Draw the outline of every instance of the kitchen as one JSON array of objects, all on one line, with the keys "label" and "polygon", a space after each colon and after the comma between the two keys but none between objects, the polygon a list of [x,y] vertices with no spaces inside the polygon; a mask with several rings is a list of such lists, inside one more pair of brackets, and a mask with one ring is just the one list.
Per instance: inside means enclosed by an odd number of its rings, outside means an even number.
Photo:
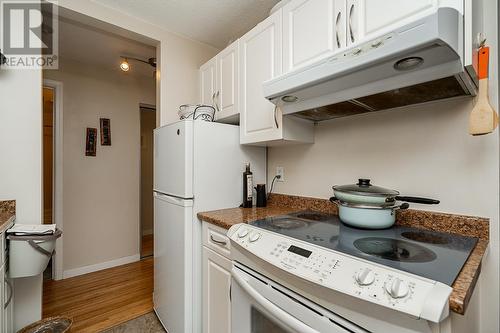
[{"label": "kitchen", "polygon": [[[438,1],[420,1],[410,11],[412,15],[395,23],[388,16],[384,26],[373,32],[363,25],[373,16],[359,17],[356,1],[311,1],[293,1],[277,9],[267,18],[200,67],[200,77],[193,90],[200,90],[200,103],[218,107],[216,119],[233,124],[238,114],[240,128],[230,136],[246,150],[246,144],[268,146],[262,149],[267,163],[250,160],[255,184],[265,183],[268,190],[273,189],[266,208],[235,209],[242,201],[241,178],[247,157],[234,158],[234,166],[222,172],[238,180],[231,181],[238,186],[225,202],[213,200],[198,211],[203,224],[197,225],[196,240],[200,257],[192,265],[201,272],[198,291],[199,312],[193,322],[208,332],[228,331],[245,332],[251,329],[242,324],[248,320],[245,313],[234,311],[237,301],[230,301],[229,293],[217,292],[212,300],[209,287],[224,289],[236,283],[231,280],[234,260],[247,265],[247,257],[238,244],[239,233],[232,229],[226,237],[227,218],[234,224],[309,210],[337,216],[337,206],[326,200],[334,195],[331,186],[356,183],[359,178],[371,178],[373,183],[405,194],[439,199],[439,205],[421,206],[411,203],[412,210],[396,212],[397,224],[416,223],[421,227],[457,232],[454,225],[471,225],[463,235],[475,237],[485,247],[473,274],[479,274],[480,262],[482,267],[477,283],[469,283],[466,295],[457,303],[455,297],[450,300],[450,316],[443,310],[439,317],[406,315],[374,305],[368,307],[375,318],[379,310],[385,318],[395,317],[401,327],[409,329],[408,321],[420,326],[412,331],[461,332],[498,332],[498,150],[498,133],[471,137],[468,132],[469,116],[476,100],[471,97],[459,97],[443,101],[420,101],[426,104],[405,106],[398,109],[365,113],[369,101],[360,98],[446,76],[457,68],[452,66],[430,71],[418,67],[405,72],[404,80],[394,80],[375,73],[363,74],[368,80],[344,80],[337,94],[327,95],[321,88],[314,91],[301,88],[308,82],[289,80],[282,85],[294,85],[300,89],[282,88],[297,92],[298,102],[276,107],[265,99],[263,94],[271,91],[272,78],[291,71],[298,73],[326,59],[334,59],[337,54],[337,40],[343,49],[358,52],[357,45],[374,45],[372,38],[383,36],[396,37],[398,29],[416,20],[430,17],[437,12]],[[489,99],[494,108],[498,107],[496,5],[484,0],[482,6],[483,20],[470,25],[481,27],[491,51],[489,72],[490,80]],[[310,308],[318,306],[343,318],[344,331],[392,331],[364,320],[361,309],[355,321],[344,310],[317,300]],[[254,273],[269,278],[269,286],[292,289],[296,293],[303,288],[306,301],[310,302],[316,292],[302,280],[266,266],[273,274]],[[357,101],[339,110],[351,116],[317,122],[297,117],[293,113],[314,108],[353,100]],[[313,332],[302,326],[308,319],[286,326],[282,313],[266,316],[278,322],[277,332]],[[355,59],[377,60],[378,52],[397,52],[390,40],[371,51],[361,50]],[[467,39],[471,42],[473,31],[463,30],[462,56],[459,61],[462,67],[472,63],[473,56],[465,51]],[[398,14],[398,1],[383,6],[380,2],[363,1],[366,16],[375,8],[395,8],[391,13]],[[177,117],[172,106],[162,109],[161,125],[169,125]],[[471,1],[450,1],[446,8],[461,3],[467,14],[472,7]],[[306,113],[305,117],[331,116],[329,109]],[[321,28],[330,26],[338,22],[339,34]],[[205,277],[211,273],[219,279],[207,286]],[[300,6],[304,9],[292,23],[293,11]],[[216,182],[208,188],[227,195]],[[328,11],[332,3],[340,4],[339,11]],[[108,12],[101,16],[117,20],[114,13]],[[249,281],[248,271],[237,278]],[[299,47],[300,43],[309,43],[311,47]],[[268,322],[258,313],[262,325]],[[291,28],[293,24],[301,25],[302,29]],[[186,102],[179,100],[174,109]],[[346,19],[352,7],[351,20]],[[311,83],[317,73],[311,72]],[[433,323],[425,327],[426,319]],[[166,328],[174,324],[163,322]],[[282,177],[274,179],[278,171]],[[467,304],[462,311],[459,304]],[[450,9],[439,11],[450,14]],[[462,69],[456,74],[466,74]]]}]

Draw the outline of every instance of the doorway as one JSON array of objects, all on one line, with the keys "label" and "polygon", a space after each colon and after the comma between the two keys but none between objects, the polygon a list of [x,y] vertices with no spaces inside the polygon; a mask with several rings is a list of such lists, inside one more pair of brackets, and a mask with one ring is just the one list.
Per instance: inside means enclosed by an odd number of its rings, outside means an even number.
[{"label": "doorway", "polygon": [[[42,123],[43,129],[43,142],[42,146],[43,152],[43,216],[42,224],[53,224],[53,164],[54,156],[53,152],[54,134],[54,98],[55,92],[53,88],[49,87],[43,87]],[[44,272],[43,277],[44,280],[51,280],[53,275],[53,264],[51,259]]]},{"label": "doorway", "polygon": [[140,104],[140,162],[141,160],[140,175],[140,216],[141,258],[151,257],[154,252],[153,243],[154,245],[153,210],[153,131],[156,127],[156,108],[153,106]]},{"label": "doorway", "polygon": [[54,89],[50,87],[43,87],[43,204],[43,224],[52,224],[53,220],[53,144],[54,138],[53,133],[54,111]]},{"label": "doorway", "polygon": [[[42,224],[56,224],[58,228],[62,230],[62,121],[62,82],[44,79],[42,90],[42,132],[43,134],[42,147]],[[56,250],[47,267],[43,275],[44,280],[58,280],[62,279],[63,272],[62,253],[62,237],[56,241]]]}]

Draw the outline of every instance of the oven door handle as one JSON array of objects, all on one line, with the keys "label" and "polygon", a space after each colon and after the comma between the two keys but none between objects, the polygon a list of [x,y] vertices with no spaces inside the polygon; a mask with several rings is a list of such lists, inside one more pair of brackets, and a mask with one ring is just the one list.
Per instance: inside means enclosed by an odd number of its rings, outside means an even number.
[{"label": "oven door handle", "polygon": [[242,276],[237,270],[233,268],[231,273],[233,278],[241,288],[257,302],[261,306],[273,316],[281,322],[288,326],[290,328],[297,332],[306,333],[320,333],[286,312],[274,304],[263,296],[250,285]]}]

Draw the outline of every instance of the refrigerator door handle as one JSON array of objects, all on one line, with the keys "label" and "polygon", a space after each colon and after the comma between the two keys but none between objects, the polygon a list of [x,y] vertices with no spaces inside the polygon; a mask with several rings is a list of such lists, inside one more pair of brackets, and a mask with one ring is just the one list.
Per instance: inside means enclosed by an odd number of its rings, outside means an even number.
[{"label": "refrigerator door handle", "polygon": [[153,191],[154,198],[173,204],[180,206],[189,207],[193,206],[193,199],[186,199],[168,195],[160,193],[155,191],[154,193]]}]

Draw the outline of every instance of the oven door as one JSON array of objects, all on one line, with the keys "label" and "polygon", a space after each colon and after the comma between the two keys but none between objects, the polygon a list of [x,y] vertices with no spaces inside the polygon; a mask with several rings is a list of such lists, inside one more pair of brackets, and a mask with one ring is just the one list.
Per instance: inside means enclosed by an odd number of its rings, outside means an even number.
[{"label": "oven door", "polygon": [[232,270],[231,297],[232,333],[328,333],[369,332],[356,325],[336,315],[286,288],[247,268],[235,263]]}]

